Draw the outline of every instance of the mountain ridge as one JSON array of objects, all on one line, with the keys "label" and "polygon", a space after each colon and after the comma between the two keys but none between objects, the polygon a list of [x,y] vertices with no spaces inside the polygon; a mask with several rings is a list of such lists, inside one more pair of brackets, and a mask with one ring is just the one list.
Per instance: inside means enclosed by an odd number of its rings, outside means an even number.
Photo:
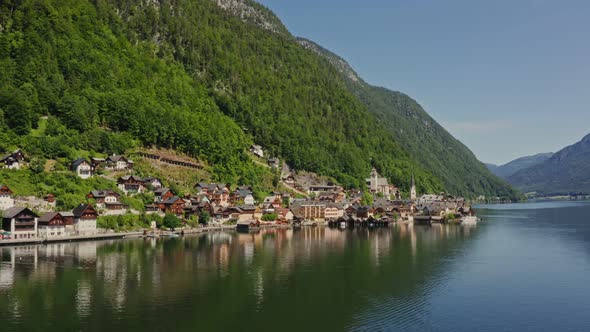
[{"label": "mountain ridge", "polygon": [[433,119],[414,99],[404,93],[377,86],[372,86],[361,78],[346,60],[307,38],[297,37],[298,42],[306,48],[324,57],[337,68],[344,78],[350,92],[358,97],[379,120],[386,125],[396,141],[405,149],[423,166],[442,181],[444,186],[453,192],[467,196],[469,191],[477,191],[487,196],[493,196],[498,188],[502,196],[518,197],[518,195],[507,183],[491,174],[485,165],[482,164],[470,150]]},{"label": "mountain ridge", "polygon": [[543,162],[528,168],[523,169],[508,177],[508,181],[522,190],[526,192],[536,192],[541,195],[574,194],[590,194],[590,134],[585,136],[579,141],[562,149]]},{"label": "mountain ridge", "polygon": [[551,152],[547,153],[541,153],[529,156],[520,157],[502,165],[497,165],[489,163],[486,163],[486,165],[491,172],[500,177],[505,179],[512,175],[518,171],[523,169],[528,168],[543,162],[551,157],[554,153]]}]

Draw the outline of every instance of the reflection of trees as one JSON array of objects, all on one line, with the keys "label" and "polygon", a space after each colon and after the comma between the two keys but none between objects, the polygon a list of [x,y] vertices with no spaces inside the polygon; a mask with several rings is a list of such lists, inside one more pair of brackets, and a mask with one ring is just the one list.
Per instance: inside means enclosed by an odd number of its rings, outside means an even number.
[{"label": "reflection of trees", "polygon": [[[137,324],[153,327],[175,326],[179,329],[199,326],[205,329],[238,329],[245,320],[264,327],[264,317],[288,320],[290,329],[303,328],[305,323],[292,322],[291,310],[305,311],[307,321],[317,321],[319,325],[335,329],[344,329],[348,323],[343,318],[352,317],[369,302],[366,298],[409,296],[419,293],[415,288],[429,278],[442,266],[454,247],[468,235],[459,227],[415,227],[400,225],[392,228],[342,230],[317,227],[298,229],[264,229],[256,233],[213,233],[166,240],[143,239],[34,246],[20,252],[12,248],[1,248],[0,293],[0,301],[0,320],[13,321],[9,308],[18,307],[19,315],[32,318],[41,303],[26,301],[41,292],[44,306],[49,305],[46,316],[40,318],[52,322],[59,312],[77,313],[68,327],[82,327],[101,317],[100,325],[121,329]],[[182,318],[167,322],[157,317],[178,317],[179,311],[185,313]]]}]

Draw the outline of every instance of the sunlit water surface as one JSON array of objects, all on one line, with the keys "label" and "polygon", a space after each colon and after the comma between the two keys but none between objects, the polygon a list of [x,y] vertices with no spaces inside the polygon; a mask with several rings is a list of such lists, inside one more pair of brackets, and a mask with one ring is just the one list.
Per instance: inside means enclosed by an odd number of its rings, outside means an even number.
[{"label": "sunlit water surface", "polygon": [[484,221],[476,227],[399,225],[386,229],[335,230],[324,228],[265,230],[255,234],[213,233],[180,239],[150,240],[141,239],[0,248],[0,327],[5,331],[327,331],[364,330],[421,331],[589,331],[590,325],[590,204],[582,202],[543,203],[482,206],[477,209]]}]

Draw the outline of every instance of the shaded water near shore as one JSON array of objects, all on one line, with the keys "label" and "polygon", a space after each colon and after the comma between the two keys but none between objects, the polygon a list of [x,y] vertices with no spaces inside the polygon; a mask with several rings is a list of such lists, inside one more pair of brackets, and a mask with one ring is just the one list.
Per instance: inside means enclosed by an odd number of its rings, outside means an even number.
[{"label": "shaded water near shore", "polygon": [[589,203],[538,203],[479,207],[479,214],[486,221],[476,227],[399,225],[383,229],[338,230],[319,227],[315,228],[262,230],[258,233],[217,232],[174,239],[138,239],[0,248],[0,323],[2,330],[99,331],[214,331],[226,330],[261,331],[425,330],[448,331],[584,331],[590,328],[590,214]]}]

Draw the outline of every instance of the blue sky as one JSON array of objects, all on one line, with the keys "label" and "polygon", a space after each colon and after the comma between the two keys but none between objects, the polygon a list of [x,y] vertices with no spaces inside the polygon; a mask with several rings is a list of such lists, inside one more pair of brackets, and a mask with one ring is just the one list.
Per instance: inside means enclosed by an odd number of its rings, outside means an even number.
[{"label": "blue sky", "polygon": [[558,150],[577,141],[590,132],[590,111],[587,98],[590,94],[590,1],[499,0],[489,1],[465,0],[430,1],[356,0],[261,0],[260,2],[274,11],[293,34],[311,39],[345,58],[367,82],[407,93],[414,98],[440,123],[465,144],[484,162],[503,163],[524,155]]}]

